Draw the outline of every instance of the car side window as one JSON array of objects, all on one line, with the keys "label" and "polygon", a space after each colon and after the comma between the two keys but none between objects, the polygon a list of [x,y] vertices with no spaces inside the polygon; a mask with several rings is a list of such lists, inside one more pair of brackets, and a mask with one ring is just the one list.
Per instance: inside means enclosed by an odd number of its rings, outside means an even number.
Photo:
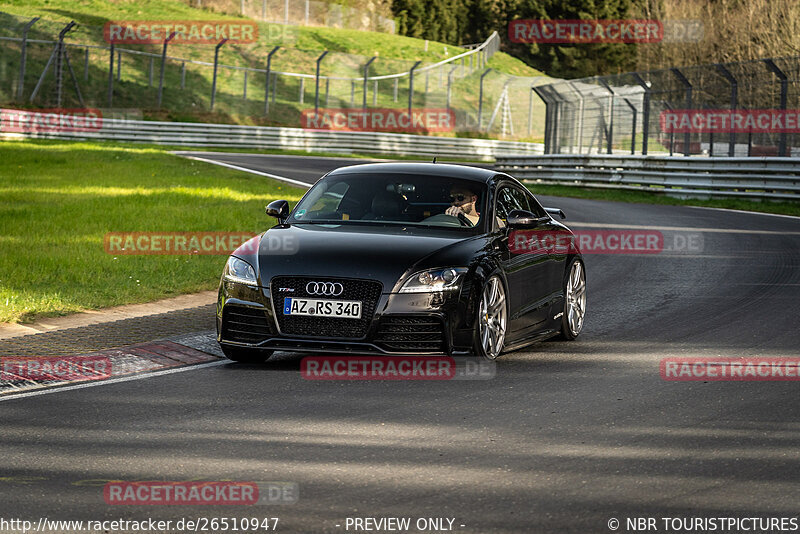
[{"label": "car side window", "polygon": [[529,206],[530,206],[530,210],[538,218],[547,217],[548,215],[547,213],[535,197],[528,196]]},{"label": "car side window", "polygon": [[501,228],[507,226],[507,217],[510,212],[514,210],[523,210],[530,211],[530,205],[527,196],[521,191],[508,185],[499,189],[496,202],[495,215],[496,215],[495,228]]}]

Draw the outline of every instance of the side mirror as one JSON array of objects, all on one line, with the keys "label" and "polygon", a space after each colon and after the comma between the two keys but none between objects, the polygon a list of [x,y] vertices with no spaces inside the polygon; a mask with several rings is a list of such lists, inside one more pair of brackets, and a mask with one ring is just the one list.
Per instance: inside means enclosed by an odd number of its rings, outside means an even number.
[{"label": "side mirror", "polygon": [[266,208],[266,214],[273,217],[277,218],[280,224],[284,224],[285,220],[288,218],[290,211],[289,204],[287,200],[277,200],[270,203]]},{"label": "side mirror", "polygon": [[523,210],[512,210],[507,217],[507,223],[508,227],[517,227],[528,228],[537,226],[544,221],[544,218],[538,218],[536,215],[529,211]]},{"label": "side mirror", "polygon": [[558,208],[550,208],[546,207],[544,208],[546,212],[552,215],[556,215],[560,216],[561,219],[565,219],[566,217],[565,213],[560,209]]}]

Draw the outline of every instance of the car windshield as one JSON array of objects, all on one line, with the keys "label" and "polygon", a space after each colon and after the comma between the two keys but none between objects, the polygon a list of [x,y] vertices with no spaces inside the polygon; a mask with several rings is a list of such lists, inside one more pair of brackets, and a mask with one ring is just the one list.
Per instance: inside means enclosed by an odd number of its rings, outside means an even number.
[{"label": "car windshield", "polygon": [[461,228],[466,229],[483,226],[486,198],[486,184],[474,181],[433,175],[374,173],[345,173],[324,178],[313,187],[295,208],[289,220],[296,223],[375,224],[396,224]]}]

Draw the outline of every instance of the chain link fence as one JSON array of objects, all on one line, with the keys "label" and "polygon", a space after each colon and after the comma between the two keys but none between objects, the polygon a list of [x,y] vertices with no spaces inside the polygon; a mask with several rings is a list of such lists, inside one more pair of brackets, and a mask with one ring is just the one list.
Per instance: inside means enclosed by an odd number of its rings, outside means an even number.
[{"label": "chain link fence", "polygon": [[[448,110],[456,121],[444,134],[540,141],[544,134],[544,104],[531,93],[531,87],[551,80],[545,77],[515,77],[488,67],[487,62],[500,48],[500,37],[496,32],[481,43],[462,48],[434,43],[421,61],[295,48],[290,40],[252,43],[108,45],[103,38],[103,26],[71,25],[40,19],[28,19],[0,13],[0,103],[6,107],[132,109],[149,119],[219,122],[302,127],[304,113],[324,108],[420,110]],[[260,34],[275,33],[275,25],[259,23]]]},{"label": "chain link fence", "polygon": [[345,5],[327,1],[316,0],[183,0],[191,7],[208,9],[222,13],[239,15],[262,21],[287,25],[292,24],[308,26],[318,26],[395,33],[396,25],[392,18],[390,3],[376,1],[364,2],[364,6],[352,5]]},{"label": "chain link fence", "polygon": [[796,123],[800,112],[800,57],[766,59],[736,63],[706,65],[559,81],[538,86],[534,89],[546,106],[545,152],[549,154],[636,153],[717,156],[800,156],[800,129]]}]

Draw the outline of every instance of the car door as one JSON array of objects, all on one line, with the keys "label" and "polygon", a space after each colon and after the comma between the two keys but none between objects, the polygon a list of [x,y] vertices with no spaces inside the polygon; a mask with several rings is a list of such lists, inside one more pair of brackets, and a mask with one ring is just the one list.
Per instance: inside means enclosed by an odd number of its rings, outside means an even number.
[{"label": "car door", "polygon": [[500,254],[508,286],[507,297],[509,301],[509,336],[512,340],[525,336],[529,331],[534,330],[546,320],[549,309],[548,294],[551,283],[550,258],[548,251],[540,249],[527,249],[514,246],[515,234],[520,230],[507,228],[507,215],[514,210],[531,210],[527,195],[513,184],[505,184],[498,188],[495,204],[495,228],[502,231],[500,243]]},{"label": "car door", "polygon": [[562,296],[567,254],[573,249],[568,245],[571,241],[562,226],[554,222],[533,195],[527,192],[530,211],[546,221],[536,229],[542,235],[547,235],[554,238],[549,241],[553,246],[547,246],[548,260],[546,270],[546,282],[541,289],[541,295],[554,303],[559,303]]}]

